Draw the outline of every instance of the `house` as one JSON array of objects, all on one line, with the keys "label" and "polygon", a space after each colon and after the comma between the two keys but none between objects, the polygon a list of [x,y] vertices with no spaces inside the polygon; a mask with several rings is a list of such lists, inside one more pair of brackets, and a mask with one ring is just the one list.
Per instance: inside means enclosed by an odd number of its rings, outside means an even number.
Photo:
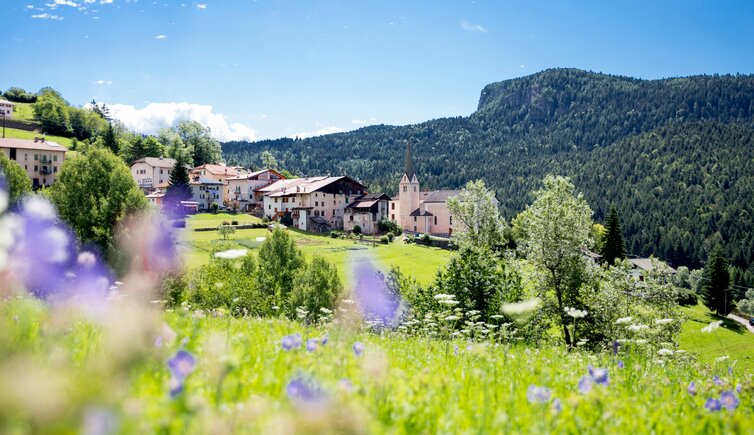
[{"label": "house", "polygon": [[169,183],[170,172],[176,164],[176,160],[171,158],[155,157],[144,157],[133,162],[130,167],[132,175],[136,181],[138,186],[147,194],[157,189],[166,189]]},{"label": "house", "polygon": [[54,142],[46,141],[44,137],[40,138],[35,137],[34,140],[7,138],[0,139],[0,148],[5,155],[11,160],[13,160],[23,168],[31,180],[33,188],[43,187],[53,184],[57,178],[59,169],[63,163],[66,154],[68,150],[64,147]]},{"label": "house", "polygon": [[655,258],[629,258],[628,260],[631,265],[631,277],[640,281],[644,281],[645,277],[650,274],[655,274],[668,276],[676,273],[676,270],[671,267],[667,264]]},{"label": "house", "polygon": [[222,163],[217,164],[204,164],[191,169],[189,175],[190,180],[198,180],[201,178],[218,181],[222,182],[225,186],[224,191],[224,195],[226,198],[230,197],[230,191],[228,187],[227,179],[238,177],[241,173],[246,171],[243,168],[235,166],[227,166]]},{"label": "house", "polygon": [[406,149],[406,160],[405,169],[400,181],[398,195],[390,200],[390,220],[396,222],[406,233],[423,234],[429,234],[442,237],[450,237],[455,229],[459,229],[460,223],[454,221],[447,204],[447,199],[460,195],[460,190],[421,191],[420,183],[416,174],[411,152],[411,147],[409,142]]},{"label": "house", "polygon": [[292,179],[283,179],[263,188],[258,189],[263,195],[263,210],[265,215],[273,219],[282,219],[289,216],[294,227],[302,230],[324,232],[334,229],[342,229],[345,208],[357,198],[366,194],[365,186],[347,176],[330,177],[326,176]]},{"label": "house", "polygon": [[354,227],[358,225],[364,234],[375,234],[378,230],[378,223],[379,221],[388,219],[391,198],[383,193],[377,194],[367,194],[357,198],[345,208],[344,223],[343,228],[347,231],[353,231]]},{"label": "house", "polygon": [[9,101],[5,100],[0,100],[0,116],[2,116],[6,119],[12,119],[13,109],[15,105],[15,104]]},{"label": "house", "polygon": [[146,199],[148,200],[149,204],[159,208],[162,206],[164,195],[165,197],[165,190],[158,189],[151,193],[146,195]]},{"label": "house", "polygon": [[206,178],[198,178],[200,179],[193,180],[189,183],[192,189],[193,202],[194,201],[198,203],[198,210],[203,211],[210,211],[215,203],[219,208],[223,205],[225,189],[225,184],[224,182]]},{"label": "house", "polygon": [[227,194],[226,199],[240,202],[240,210],[247,211],[262,210],[263,199],[264,195],[258,190],[286,178],[278,172],[272,169],[264,169],[262,170],[241,174],[235,177],[227,179]]}]

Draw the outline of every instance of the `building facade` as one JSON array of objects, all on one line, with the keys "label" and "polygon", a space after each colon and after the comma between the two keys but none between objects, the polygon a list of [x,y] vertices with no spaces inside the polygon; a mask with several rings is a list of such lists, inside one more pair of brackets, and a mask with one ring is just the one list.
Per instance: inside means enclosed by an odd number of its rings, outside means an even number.
[{"label": "building facade", "polygon": [[130,167],[131,173],[140,188],[148,194],[157,189],[165,190],[169,183],[170,172],[175,165],[176,160],[171,158],[155,157],[144,157],[133,162]]},{"label": "building facade", "polygon": [[448,199],[460,195],[460,190],[422,191],[415,169],[412,156],[410,142],[406,150],[406,158],[405,169],[400,181],[398,195],[389,202],[389,213],[390,219],[400,225],[404,232],[416,234],[429,234],[442,237],[450,237],[455,229],[459,229],[459,222],[454,222],[453,217],[446,203]]},{"label": "building facade", "polygon": [[261,211],[262,209],[264,194],[258,190],[286,178],[278,172],[272,169],[264,169],[257,171],[239,175],[235,177],[227,179],[227,200],[238,201],[240,205],[240,210],[245,211]]},{"label": "building facade", "polygon": [[0,100],[0,116],[2,116],[7,119],[12,119],[13,112],[13,108],[15,104],[6,100]]},{"label": "building facade", "polygon": [[347,231],[353,231],[357,224],[363,234],[374,234],[378,232],[378,223],[383,220],[389,220],[390,197],[381,193],[377,194],[368,194],[359,197],[345,208],[345,212],[343,229]]},{"label": "building facade", "polygon": [[213,204],[216,204],[218,208],[223,206],[225,190],[225,185],[223,182],[211,179],[199,178],[200,179],[190,181],[192,192],[193,201],[198,203],[198,211],[209,211],[213,208]]},{"label": "building facade", "polygon": [[14,161],[22,167],[32,181],[32,185],[35,189],[53,184],[57,178],[60,169],[62,165],[68,149],[54,142],[47,141],[43,138],[35,138],[34,140],[3,138],[0,141],[0,149],[9,159]]}]

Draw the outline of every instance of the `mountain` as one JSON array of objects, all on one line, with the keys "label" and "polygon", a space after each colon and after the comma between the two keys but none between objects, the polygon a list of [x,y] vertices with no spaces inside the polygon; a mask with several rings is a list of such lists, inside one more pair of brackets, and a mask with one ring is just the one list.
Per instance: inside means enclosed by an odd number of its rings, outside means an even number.
[{"label": "mountain", "polygon": [[457,188],[469,180],[482,178],[495,190],[505,216],[510,219],[532,201],[531,192],[539,187],[542,178],[549,173],[570,176],[594,209],[596,221],[603,220],[611,202],[617,203],[630,254],[653,255],[670,260],[672,264],[700,267],[712,245],[722,244],[736,269],[736,282],[754,285],[754,209],[754,75],[697,76],[656,80],[644,80],[569,69],[551,69],[533,75],[491,84],[483,88],[477,109],[471,116],[437,119],[410,126],[372,126],[350,132],[303,139],[283,139],[222,144],[225,158],[232,163],[259,165],[261,151],[270,150],[283,167],[299,174],[344,173],[365,181],[372,189],[394,192],[403,166],[405,142],[410,139],[423,188]]}]

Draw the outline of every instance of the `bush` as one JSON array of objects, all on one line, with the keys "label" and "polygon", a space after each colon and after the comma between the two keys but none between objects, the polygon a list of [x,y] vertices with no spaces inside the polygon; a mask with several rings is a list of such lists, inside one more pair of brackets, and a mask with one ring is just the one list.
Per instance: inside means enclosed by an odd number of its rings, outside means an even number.
[{"label": "bush", "polygon": [[231,221],[231,225],[236,226],[240,223],[236,220],[232,220],[234,221]]},{"label": "bush", "polygon": [[422,235],[421,239],[424,244],[428,243],[431,241],[431,237],[430,235],[425,233],[425,234]]},{"label": "bush", "polygon": [[339,238],[343,236],[342,232],[336,230],[332,230],[334,231],[331,231],[329,235],[330,235],[331,238]]},{"label": "bush", "polygon": [[307,316],[303,319],[311,321],[322,315],[321,307],[332,311],[342,292],[343,288],[339,278],[337,268],[321,257],[315,256],[309,264],[299,272],[298,278],[286,304],[286,312],[290,318],[294,319],[298,317],[297,308],[304,308],[307,312]]},{"label": "bush", "polygon": [[236,228],[233,228],[235,227],[228,225],[224,224],[218,227],[218,232],[220,236],[222,236],[223,240],[226,240],[228,237],[236,232]]},{"label": "bush", "polygon": [[218,204],[216,203],[212,203],[211,208],[212,213],[214,213],[216,214],[219,208]]},{"label": "bush", "polygon": [[385,219],[382,220],[377,223],[379,232],[389,232],[395,235],[402,235],[402,230],[398,224],[392,221]]},{"label": "bush", "polygon": [[386,235],[387,238],[389,242],[391,242],[393,241],[395,236],[394,235],[392,232],[388,232]]},{"label": "bush", "polygon": [[225,226],[229,225],[231,224],[227,221],[222,221],[222,225]]},{"label": "bush", "polygon": [[359,225],[355,225],[352,231],[354,235],[360,235],[362,231],[362,229]]},{"label": "bush", "polygon": [[390,240],[386,235],[380,238],[381,243],[386,244],[388,244]]}]

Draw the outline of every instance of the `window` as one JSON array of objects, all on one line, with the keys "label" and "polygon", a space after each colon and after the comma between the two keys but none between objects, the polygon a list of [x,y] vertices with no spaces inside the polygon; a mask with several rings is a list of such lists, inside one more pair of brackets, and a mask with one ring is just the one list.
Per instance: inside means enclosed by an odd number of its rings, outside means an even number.
[{"label": "window", "polygon": [[319,206],[319,202],[317,201],[315,201],[315,207],[318,206]]},{"label": "window", "polygon": [[53,162],[57,162],[57,155],[53,155]]},{"label": "window", "polygon": [[270,205],[268,205],[268,210],[272,208],[272,206]]},{"label": "window", "polygon": [[24,160],[27,161],[28,159],[28,155],[26,152],[24,155]]},{"label": "window", "polygon": [[417,217],[415,215],[413,218],[414,223],[415,222],[417,221]]},{"label": "window", "polygon": [[417,187],[415,185],[413,188],[414,193],[415,192],[417,191]]},{"label": "window", "polygon": [[434,225],[437,225],[438,223],[437,216],[435,216],[434,219]]},{"label": "window", "polygon": [[393,201],[391,204],[391,210],[395,210],[395,204]]},{"label": "window", "polygon": [[349,217],[349,221],[352,222],[353,222],[353,217],[352,213]]},{"label": "window", "polygon": [[403,186],[403,191],[406,192],[407,192],[407,186]]},{"label": "window", "polygon": [[37,154],[34,155],[34,160],[37,161],[39,160],[39,155]]},{"label": "window", "polygon": [[34,172],[37,172],[38,170],[38,165],[35,165],[34,168]]},{"label": "window", "polygon": [[53,172],[56,173],[57,173],[57,166],[54,166],[53,168]]},{"label": "window", "polygon": [[413,228],[414,233],[415,232],[417,232],[417,228],[415,225]]},{"label": "window", "polygon": [[336,214],[335,210],[332,210],[332,216],[335,216]]},{"label": "window", "polygon": [[453,225],[453,221],[452,216],[453,215],[449,216],[449,225]]},{"label": "window", "polygon": [[395,221],[395,216],[393,213],[391,216],[391,220]]},{"label": "window", "polygon": [[163,174],[163,169],[160,169],[160,174]]}]

